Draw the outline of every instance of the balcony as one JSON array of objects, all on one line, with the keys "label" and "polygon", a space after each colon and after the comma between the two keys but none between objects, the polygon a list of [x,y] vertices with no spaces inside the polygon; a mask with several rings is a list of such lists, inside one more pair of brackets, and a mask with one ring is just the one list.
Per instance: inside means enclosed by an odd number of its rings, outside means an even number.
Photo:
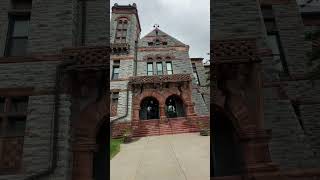
[{"label": "balcony", "polygon": [[160,83],[177,82],[190,82],[192,81],[191,74],[174,74],[172,75],[164,75],[146,76],[138,76],[130,77],[129,82],[129,83],[133,85],[134,84],[149,84]]}]

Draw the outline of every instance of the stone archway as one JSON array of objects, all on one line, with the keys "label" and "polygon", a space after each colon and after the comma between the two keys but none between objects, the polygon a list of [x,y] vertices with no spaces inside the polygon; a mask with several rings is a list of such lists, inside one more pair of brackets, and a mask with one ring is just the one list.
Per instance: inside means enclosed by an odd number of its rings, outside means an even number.
[{"label": "stone archway", "polygon": [[[105,121],[106,121],[105,116],[106,116],[107,108],[106,97],[102,97],[100,101],[91,103],[84,108],[80,113],[78,121],[74,125],[74,135],[75,139],[73,145],[73,163],[72,180],[93,180],[94,165],[93,162],[95,153],[98,149],[97,144],[97,136],[102,128],[101,127],[106,124]],[[106,144],[107,146],[108,136],[106,136]]]}]

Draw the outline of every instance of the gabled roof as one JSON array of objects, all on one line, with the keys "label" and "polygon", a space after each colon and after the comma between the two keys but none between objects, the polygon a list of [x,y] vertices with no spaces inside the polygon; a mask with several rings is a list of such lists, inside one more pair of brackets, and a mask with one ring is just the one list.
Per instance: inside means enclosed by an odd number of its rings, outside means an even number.
[{"label": "gabled roof", "polygon": [[156,28],[142,38],[140,39],[139,43],[139,47],[147,47],[149,42],[155,42],[156,39],[159,39],[161,43],[162,42],[167,42],[167,46],[181,46],[183,47],[188,46],[175,38],[169,35],[158,28]]}]

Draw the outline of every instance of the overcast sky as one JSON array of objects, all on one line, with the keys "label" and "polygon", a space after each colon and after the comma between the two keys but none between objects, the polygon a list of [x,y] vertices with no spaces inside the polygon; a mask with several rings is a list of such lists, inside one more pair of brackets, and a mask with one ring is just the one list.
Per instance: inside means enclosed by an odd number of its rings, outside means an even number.
[{"label": "overcast sky", "polygon": [[153,30],[153,24],[159,24],[161,30],[174,37],[186,44],[190,46],[190,57],[202,57],[208,60],[210,56],[206,54],[210,52],[210,25],[209,27],[210,19],[210,0],[139,0],[110,0],[110,9],[116,2],[120,5],[126,5],[136,3],[140,20],[142,30],[141,34],[141,38],[148,33]]}]

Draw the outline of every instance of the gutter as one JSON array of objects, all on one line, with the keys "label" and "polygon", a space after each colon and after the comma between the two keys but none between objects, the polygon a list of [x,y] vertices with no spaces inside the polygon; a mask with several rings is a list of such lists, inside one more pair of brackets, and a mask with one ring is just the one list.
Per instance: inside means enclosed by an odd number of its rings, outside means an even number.
[{"label": "gutter", "polygon": [[67,66],[72,64],[76,61],[66,61],[68,62],[63,62],[57,66],[56,71],[55,91],[54,92],[54,113],[53,126],[52,130],[53,134],[50,144],[51,150],[50,154],[51,163],[47,169],[43,171],[25,178],[24,180],[36,180],[42,177],[52,174],[57,167],[57,163],[58,151],[57,146],[58,142],[59,122],[59,118],[60,96],[60,92],[61,86],[60,88],[62,70]]}]

